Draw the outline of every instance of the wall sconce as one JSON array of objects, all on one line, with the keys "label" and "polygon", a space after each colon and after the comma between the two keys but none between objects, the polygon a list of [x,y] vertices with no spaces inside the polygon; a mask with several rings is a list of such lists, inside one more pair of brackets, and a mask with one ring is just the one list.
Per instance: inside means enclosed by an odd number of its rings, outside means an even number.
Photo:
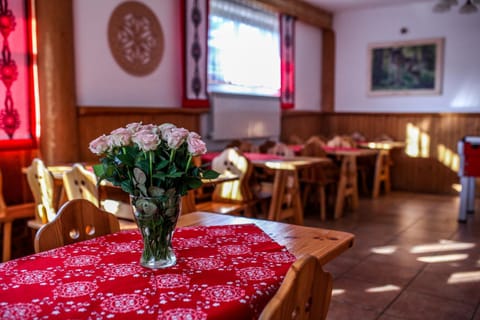
[{"label": "wall sconce", "polygon": [[[439,0],[435,5],[432,11],[442,13],[450,10],[452,6],[460,4],[458,0]],[[477,12],[478,10],[477,6],[480,6],[480,0],[466,0],[464,4],[460,7],[459,12],[462,14],[468,14]]]}]

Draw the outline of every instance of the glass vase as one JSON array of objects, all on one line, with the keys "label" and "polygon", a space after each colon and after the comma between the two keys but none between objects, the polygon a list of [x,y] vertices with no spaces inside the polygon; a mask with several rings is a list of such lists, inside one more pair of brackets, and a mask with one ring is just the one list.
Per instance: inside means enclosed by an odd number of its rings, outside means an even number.
[{"label": "glass vase", "polygon": [[142,197],[130,196],[134,212],[135,219],[143,239],[143,251],[140,259],[140,263],[143,267],[155,269],[166,268],[176,264],[176,257],[172,245],[172,238],[180,212],[181,206],[181,196],[175,194],[158,197]]}]

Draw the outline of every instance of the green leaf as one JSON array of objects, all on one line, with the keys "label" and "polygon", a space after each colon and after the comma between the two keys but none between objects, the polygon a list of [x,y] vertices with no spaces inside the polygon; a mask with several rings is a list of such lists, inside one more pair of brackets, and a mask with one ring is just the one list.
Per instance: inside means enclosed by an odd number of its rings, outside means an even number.
[{"label": "green leaf", "polygon": [[200,179],[196,179],[192,178],[190,180],[189,178],[186,182],[189,188],[190,189],[194,189],[198,188],[202,186],[202,181]]},{"label": "green leaf", "polygon": [[124,180],[123,182],[122,180],[120,187],[121,185],[122,190],[130,194],[133,194],[133,189],[131,185],[129,180]]},{"label": "green leaf", "polygon": [[133,166],[134,164],[134,158],[129,154],[118,154],[116,157],[120,162],[128,166]]},{"label": "green leaf", "polygon": [[172,172],[174,173],[170,173],[165,176],[168,178],[178,178],[182,176],[183,174],[183,172]]},{"label": "green leaf", "polygon": [[155,167],[156,170],[161,170],[168,166],[169,162],[167,159],[164,159],[160,161]]},{"label": "green leaf", "polygon": [[102,164],[97,164],[93,166],[93,168],[94,172],[97,177],[101,177],[105,175],[104,165]]},{"label": "green leaf", "polygon": [[213,179],[217,178],[220,174],[217,172],[213,170],[207,170],[203,172],[203,178],[208,179]]}]

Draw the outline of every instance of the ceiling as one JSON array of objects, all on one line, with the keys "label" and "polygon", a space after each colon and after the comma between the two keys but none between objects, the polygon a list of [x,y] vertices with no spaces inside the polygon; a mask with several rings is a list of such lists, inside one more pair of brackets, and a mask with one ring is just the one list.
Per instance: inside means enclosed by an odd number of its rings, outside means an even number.
[{"label": "ceiling", "polygon": [[318,7],[335,13],[348,10],[354,10],[358,9],[380,7],[394,5],[402,5],[410,3],[430,2],[434,3],[434,0],[303,0]]}]

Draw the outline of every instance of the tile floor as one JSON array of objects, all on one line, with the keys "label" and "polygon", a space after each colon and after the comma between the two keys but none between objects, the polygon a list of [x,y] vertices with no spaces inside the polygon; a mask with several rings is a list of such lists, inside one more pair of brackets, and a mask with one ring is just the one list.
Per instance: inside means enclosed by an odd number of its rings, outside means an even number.
[{"label": "tile floor", "polygon": [[306,213],[306,225],[315,226],[346,231],[356,235],[354,247],[324,267],[334,275],[334,289],[327,320],[356,319],[368,320],[373,319],[383,320],[416,319],[457,319],[480,320],[480,202],[476,202],[477,214],[470,215],[466,224],[457,223],[459,197],[397,192],[393,192],[376,199],[361,198],[359,208],[354,212],[347,212],[344,217],[336,221],[321,222],[316,214]]}]

